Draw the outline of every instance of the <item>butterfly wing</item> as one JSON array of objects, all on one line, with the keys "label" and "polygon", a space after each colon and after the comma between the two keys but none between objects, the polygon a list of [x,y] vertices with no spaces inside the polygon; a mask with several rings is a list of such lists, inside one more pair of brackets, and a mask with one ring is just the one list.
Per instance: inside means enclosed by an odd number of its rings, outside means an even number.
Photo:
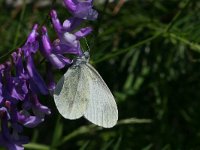
[{"label": "butterfly wing", "polygon": [[81,117],[84,113],[85,112],[88,101],[87,96],[88,98],[89,92],[88,90],[87,90],[89,86],[88,78],[86,74],[84,73],[86,68],[85,65],[79,65],[81,66],[71,67],[70,67],[66,73],[64,75],[59,81],[56,86],[54,93],[54,100],[57,108],[59,112],[64,118],[71,119],[76,119]]},{"label": "butterfly wing", "polygon": [[117,123],[118,117],[118,112],[116,103],[114,98],[111,92],[104,81],[99,74],[90,64],[86,64],[87,70],[87,75],[89,78],[89,101],[87,107],[87,108],[84,114],[85,118],[86,118],[93,123],[103,127],[108,128],[112,127]]}]

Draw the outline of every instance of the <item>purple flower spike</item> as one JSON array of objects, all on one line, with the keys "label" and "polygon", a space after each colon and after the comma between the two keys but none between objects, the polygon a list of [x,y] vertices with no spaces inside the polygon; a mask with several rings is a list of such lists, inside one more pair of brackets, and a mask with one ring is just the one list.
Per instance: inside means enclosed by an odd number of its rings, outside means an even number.
[{"label": "purple flower spike", "polygon": [[71,62],[71,60],[67,58],[66,58],[62,55],[63,53],[58,52],[54,50],[56,48],[54,47],[53,47],[50,41],[48,36],[46,27],[43,27],[42,29],[41,46],[40,50],[44,57],[56,68],[60,69],[64,67],[66,66],[64,65],[69,65]]},{"label": "purple flower spike", "polygon": [[97,19],[98,15],[97,11],[92,8],[93,7],[92,2],[94,0],[64,0],[64,3],[67,8],[73,16],[79,18],[87,20],[93,20]]},{"label": "purple flower spike", "polygon": [[23,51],[26,61],[26,68],[30,84],[31,90],[39,94],[47,95],[49,93],[46,85],[44,81],[40,75],[37,71],[35,67],[34,61],[33,59],[33,55],[38,49],[39,48],[38,35],[37,30],[38,26],[37,24],[33,27],[32,31],[29,35],[25,44],[21,49]]},{"label": "purple flower spike", "polygon": [[[51,94],[56,86],[54,80],[53,69],[60,69],[71,64],[73,62],[64,55],[71,54],[81,57],[83,53],[80,44],[80,39],[91,33],[92,28],[88,27],[82,28],[78,28],[84,20],[93,20],[97,18],[98,14],[93,8],[92,4],[93,0],[64,0],[65,5],[73,16],[62,23],[60,21],[55,10],[51,10],[50,14],[53,26],[57,34],[58,38],[51,43],[50,39],[49,39],[46,27],[42,27],[40,35],[39,33],[37,24],[34,25],[24,45],[11,54],[12,58],[12,61],[8,61],[0,65],[0,136],[0,146],[2,146],[9,150],[24,150],[23,144],[28,144],[28,138],[21,135],[24,127],[32,128],[35,127],[44,121],[46,115],[51,113],[50,109],[40,103],[38,95],[40,94],[44,95]],[[38,49],[46,60],[46,79],[44,80],[37,70],[37,65],[34,64],[34,57]]]}]

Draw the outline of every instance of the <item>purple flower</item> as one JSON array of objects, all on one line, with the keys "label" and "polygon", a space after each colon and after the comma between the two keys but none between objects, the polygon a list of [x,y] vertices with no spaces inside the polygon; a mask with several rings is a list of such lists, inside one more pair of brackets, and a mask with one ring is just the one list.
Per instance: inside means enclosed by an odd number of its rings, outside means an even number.
[{"label": "purple flower", "polygon": [[[23,98],[23,110],[19,111],[20,112],[15,113],[15,118],[17,118],[17,121],[24,125],[25,127],[29,127],[32,128],[36,126],[40,123],[44,121],[44,118],[45,114],[50,114],[50,110],[47,107],[40,104],[38,99],[36,93],[47,94],[48,94],[48,90],[46,85],[44,81],[39,74],[36,69],[32,58],[33,52],[28,50],[33,50],[36,52],[34,49],[30,47],[30,49],[27,46],[26,49],[19,49],[17,53],[15,51],[12,55],[14,64],[15,64],[16,70],[16,74],[18,77],[18,79],[23,79],[24,82],[27,88],[27,89]],[[31,47],[31,42],[34,43],[36,39],[33,33],[36,33],[34,28],[28,39],[34,39],[34,40],[29,41],[29,43]],[[24,51],[25,59],[23,59],[27,62],[25,63],[26,68],[24,69],[22,58],[22,50]],[[13,87],[17,87],[15,84]]]},{"label": "purple flower", "polygon": [[1,125],[2,123],[1,127],[2,133],[0,133],[0,145],[4,146],[5,147],[9,150],[24,150],[23,145],[23,144],[27,144],[28,142],[28,138],[24,136],[19,135],[19,133],[15,130],[13,129],[12,133],[9,132],[8,125],[8,121],[4,119],[0,119],[2,120]]},{"label": "purple flower", "polygon": [[67,8],[73,16],[79,18],[87,20],[93,20],[97,19],[98,15],[97,11],[92,8],[93,6],[92,2],[94,1],[92,0],[64,0],[64,3]]},{"label": "purple flower", "polygon": [[63,56],[64,52],[60,53],[62,52],[56,51],[56,47],[53,45],[51,43],[48,36],[46,27],[43,27],[42,30],[41,45],[40,50],[43,55],[47,60],[48,61],[56,68],[60,69],[64,67],[66,65],[70,64],[71,62],[71,60]]},{"label": "purple flower", "polygon": [[[18,121],[18,119],[16,115],[17,113],[17,103],[20,101],[17,101],[18,96],[21,94],[21,89],[23,89],[23,87],[20,87],[13,83],[12,81],[16,80],[12,78],[10,72],[11,63],[10,62],[6,62],[6,63],[0,65],[0,75],[2,87],[1,92],[0,112],[1,133],[0,134],[0,145],[5,147],[9,150],[23,150],[23,148],[22,144],[24,144],[28,143],[28,141],[27,137],[25,137],[18,134],[21,132],[22,132],[22,127],[17,123]],[[4,82],[2,82],[2,79],[4,79]],[[9,129],[10,127],[11,129],[11,130]],[[9,128],[7,127],[10,126]]]},{"label": "purple flower", "polygon": [[64,32],[70,32],[77,28],[83,21],[84,20],[79,18],[73,17],[72,17],[64,21],[63,24],[61,24],[59,18],[58,20],[57,12],[55,10],[51,10],[50,14],[52,22],[53,25],[55,30],[58,34]]},{"label": "purple flower", "polygon": [[[57,14],[55,10],[52,10],[50,14],[51,15],[51,19],[55,30],[57,33],[60,39],[61,37],[62,39],[63,34],[67,32],[71,32],[75,30],[82,22],[84,20],[77,18],[73,17],[68,19],[64,21],[62,25],[61,24],[57,16]],[[86,36],[91,33],[92,29],[91,27],[88,27],[80,29],[80,31],[77,31],[79,32],[75,34],[80,34],[81,31],[82,35],[79,39]]]},{"label": "purple flower", "polygon": [[17,54],[15,51],[12,55],[14,64],[15,64],[16,70],[16,76],[11,76],[11,63],[8,62],[4,64],[4,65],[6,69],[4,69],[4,77],[6,82],[4,82],[4,90],[7,95],[3,95],[8,99],[13,99],[11,98],[18,100],[23,100],[28,92],[27,81],[27,77],[25,77],[24,71],[22,65],[22,61],[20,53]]},{"label": "purple flower", "polygon": [[27,79],[28,77],[24,68],[23,63],[22,49],[20,48],[16,51],[18,52],[14,52],[11,54],[12,58],[15,68],[16,72],[16,76],[19,76],[21,78]]},{"label": "purple flower", "polygon": [[[22,109],[19,113],[18,111],[18,118],[20,123],[27,127],[32,128],[36,126],[42,122],[44,121],[44,119],[45,115],[49,115],[51,112],[49,108],[45,106],[40,103],[38,98],[36,94],[32,93],[28,93],[30,94],[26,97],[25,102],[23,105],[23,111]],[[34,114],[35,115],[31,115],[30,111]]]},{"label": "purple flower", "polygon": [[[10,150],[22,150],[24,149],[22,145],[28,143],[28,138],[24,136],[20,135],[23,129],[22,125],[28,127],[35,127],[44,120],[45,115],[51,114],[49,108],[45,106],[40,103],[36,94],[47,94],[49,93],[46,85],[44,81],[40,75],[37,71],[33,60],[33,56],[37,51],[39,47],[37,28],[37,25],[35,25],[26,42],[24,46],[16,51],[12,53],[12,63],[8,61],[0,65],[0,119],[1,127],[0,140],[0,144]],[[12,66],[16,67],[15,68],[15,74],[11,74]],[[22,110],[18,110],[18,106],[22,106]]]},{"label": "purple flower", "polygon": [[37,71],[35,66],[34,63],[32,56],[33,55],[29,56],[26,59],[27,66],[26,67],[29,77],[29,81],[31,90],[35,92],[36,93],[40,94],[40,93],[44,95],[47,95],[49,92],[45,82],[44,81],[41,76]]},{"label": "purple flower", "polygon": [[92,29],[93,28],[89,27],[83,28],[78,31],[74,32],[74,27],[76,27],[81,24],[81,20],[76,18],[71,18],[67,20],[64,21],[63,25],[62,26],[57,16],[57,14],[55,10],[52,10],[51,13],[51,17],[55,31],[56,31],[59,39],[54,42],[54,52],[61,54],[74,54],[79,56],[82,55],[82,52],[79,40],[84,37],[91,33]]},{"label": "purple flower", "polygon": [[30,33],[24,46],[21,48],[25,56],[26,64],[27,74],[28,72],[30,82],[30,86],[33,91],[37,93],[41,93],[41,94],[45,95],[49,93],[46,85],[44,81],[41,76],[36,69],[33,58],[33,55],[38,49],[39,48],[38,35],[37,31],[38,25],[34,25],[32,32]]},{"label": "purple flower", "polygon": [[[0,107],[0,112],[1,126],[0,141],[0,145],[4,146],[5,147],[9,150],[22,150],[24,149],[22,145],[28,143],[28,138],[24,136],[22,136],[18,133],[22,132],[22,127],[16,123],[14,121],[10,115],[8,109],[4,107]],[[11,125],[12,129],[11,132],[8,127],[8,121],[11,121]],[[10,111],[12,111],[12,108],[10,108]],[[15,107],[14,105],[13,107]]]},{"label": "purple flower", "polygon": [[4,80],[2,88],[2,94],[3,98],[7,99],[16,103],[17,103],[17,100],[23,100],[23,97],[24,99],[26,92],[27,94],[27,89],[26,84],[22,81],[24,80],[22,80],[17,77],[12,77],[11,74],[11,63],[9,62],[7,62],[1,65],[2,69],[3,67],[2,72],[3,74],[1,78],[5,79]]},{"label": "purple flower", "polygon": [[38,49],[39,45],[38,40],[37,41],[38,35],[39,35],[37,31],[38,27],[38,26],[36,23],[33,27],[32,31],[29,35],[25,44],[22,48],[23,51],[25,56],[26,56],[26,57],[31,55],[31,53],[36,53]]},{"label": "purple flower", "polygon": [[80,42],[77,38],[76,35],[73,34],[69,32],[64,32],[62,36],[61,34],[59,40],[54,43],[55,47],[55,51],[58,53],[62,53],[65,54],[65,53],[78,55],[82,55],[81,46],[80,47]]},{"label": "purple flower", "polygon": [[63,24],[64,25],[61,25],[59,19],[57,18],[57,14],[55,10],[52,10],[51,12],[51,16],[54,28],[57,33],[59,39],[54,41],[54,50],[56,53],[67,54],[67,53],[70,54],[81,55],[82,53],[80,45],[80,42],[77,40],[75,35],[71,33],[70,32],[81,23],[80,19],[71,18],[70,20],[66,20]]}]

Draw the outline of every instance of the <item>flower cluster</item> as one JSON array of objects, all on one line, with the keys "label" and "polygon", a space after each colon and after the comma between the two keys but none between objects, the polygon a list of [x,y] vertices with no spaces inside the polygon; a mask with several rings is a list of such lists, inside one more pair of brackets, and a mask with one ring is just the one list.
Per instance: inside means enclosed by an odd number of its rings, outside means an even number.
[{"label": "flower cluster", "polygon": [[[44,121],[45,115],[49,115],[51,113],[49,108],[41,104],[38,95],[48,95],[56,87],[53,78],[52,69],[60,69],[69,65],[73,62],[70,59],[65,57],[65,54],[73,54],[78,56],[82,56],[82,52],[79,40],[89,34],[92,30],[90,27],[82,28],[77,31],[77,27],[85,20],[92,20],[96,19],[98,14],[92,7],[92,0],[64,0],[65,5],[73,17],[66,20],[61,25],[55,10],[51,10],[50,14],[53,26],[57,34],[58,38],[51,42],[48,36],[47,29],[44,25],[40,30],[37,24],[35,24],[24,45],[11,54],[11,59],[8,61],[0,65],[0,122],[1,126],[0,139],[0,146],[6,147],[9,150],[23,150],[23,144],[29,143],[28,137],[21,135],[24,127],[32,128]],[[35,64],[34,57],[39,51],[45,59],[47,66],[48,81],[46,83],[36,68],[38,66]]]}]

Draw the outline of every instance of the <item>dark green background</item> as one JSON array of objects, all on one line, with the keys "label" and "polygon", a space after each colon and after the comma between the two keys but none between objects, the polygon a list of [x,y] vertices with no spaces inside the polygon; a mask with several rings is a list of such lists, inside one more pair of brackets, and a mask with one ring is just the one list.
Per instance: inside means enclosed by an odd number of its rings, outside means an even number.
[{"label": "dark green background", "polygon": [[[200,149],[200,48],[200,0],[130,0],[125,2],[118,12],[114,11],[119,5],[118,0],[111,3],[96,4],[95,7],[99,13],[99,19],[93,22],[86,22],[83,26],[93,26],[94,30],[92,34],[86,37],[91,50],[91,62],[102,76],[115,96],[118,105],[119,113],[119,124],[111,129],[103,129],[93,125],[83,118],[73,121],[63,119],[58,113],[55,107],[52,97],[41,97],[40,101],[51,108],[53,114],[46,117],[46,120],[36,128],[32,129],[25,129],[23,133],[31,138],[31,143],[24,149],[53,150],[70,150],[74,149],[87,150],[177,150],[196,150]],[[47,25],[51,39],[55,39],[56,35],[51,25],[48,15],[51,6],[39,8],[33,4],[25,5],[16,8],[8,7],[1,0],[0,11],[0,62],[3,63],[10,56],[4,54],[22,45],[31,29],[32,25],[36,22]],[[63,21],[70,16],[66,9],[59,4],[52,5],[58,12],[60,19]],[[45,76],[44,65],[38,64],[41,59],[39,54],[34,58],[39,71]],[[54,71],[57,80],[63,74],[65,70],[58,71]],[[82,43],[86,50],[86,46],[84,39]]]}]

